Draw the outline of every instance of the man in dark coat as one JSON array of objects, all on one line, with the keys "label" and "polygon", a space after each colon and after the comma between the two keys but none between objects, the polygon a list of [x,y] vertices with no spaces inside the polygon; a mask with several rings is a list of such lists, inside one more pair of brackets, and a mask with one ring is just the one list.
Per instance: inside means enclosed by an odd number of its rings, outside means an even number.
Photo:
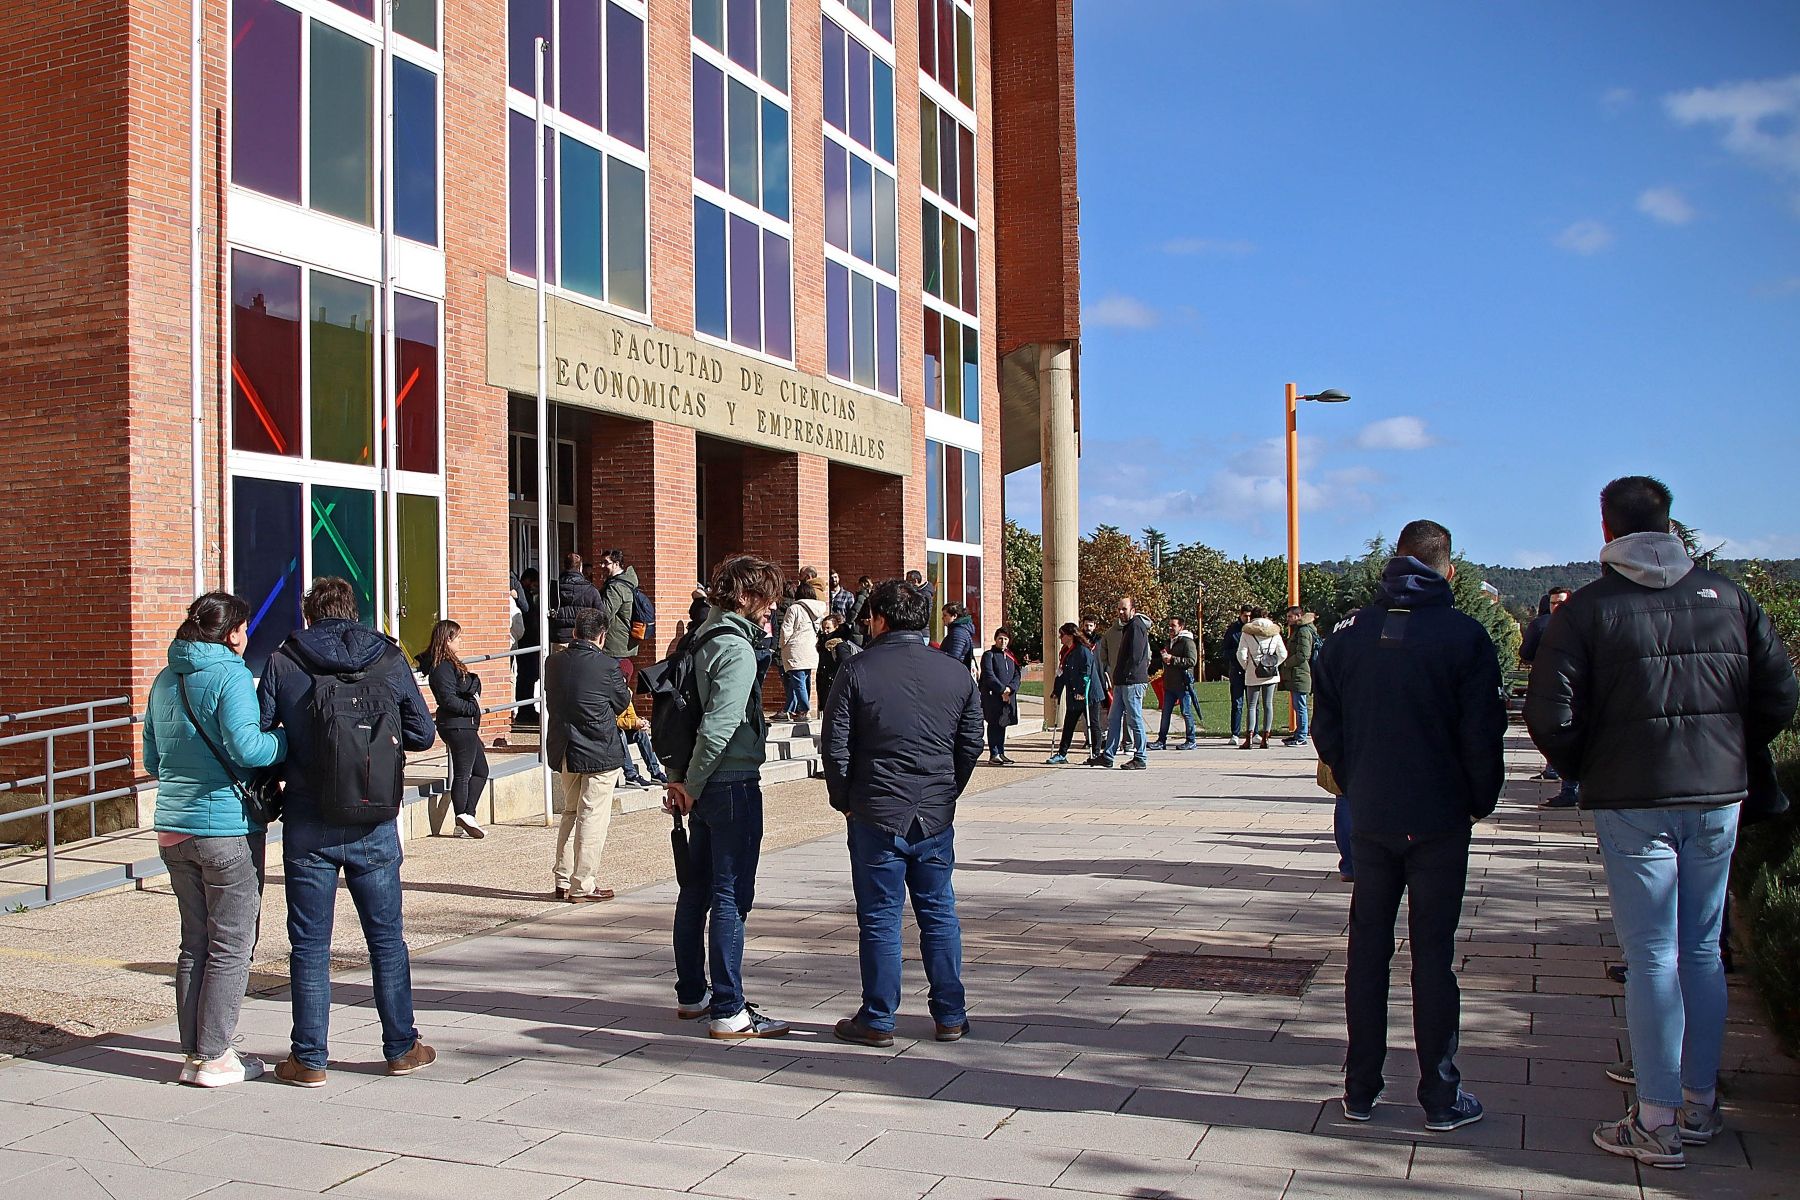
[{"label": "man in dark coat", "polygon": [[[1566,603],[1572,593],[1566,587],[1554,586],[1541,598],[1538,612],[1523,632],[1519,655],[1520,666],[1528,671],[1532,668],[1539,647],[1553,615]],[[1550,782],[1561,781],[1562,785],[1557,795],[1541,806],[1547,808],[1577,807],[1579,803],[1579,782],[1572,780],[1563,780],[1557,769],[1546,760],[1544,769],[1533,777],[1533,781]]]},{"label": "man in dark coat", "polygon": [[992,647],[982,655],[980,674],[980,688],[983,716],[987,728],[990,765],[1000,766],[1013,765],[1005,753],[1006,731],[1018,721],[1017,689],[1022,675],[1021,667],[1009,649],[1011,630],[1004,625],[996,630]]},{"label": "man in dark coat", "polygon": [[1160,751],[1167,749],[1166,742],[1174,713],[1178,710],[1182,713],[1187,736],[1180,748],[1187,751],[1197,748],[1197,724],[1201,721],[1195,689],[1200,677],[1201,652],[1197,635],[1187,630],[1182,617],[1172,615],[1168,621],[1170,636],[1168,645],[1161,651],[1163,690],[1159,736],[1148,748]]},{"label": "man in dark coat", "polygon": [[1619,943],[1627,961],[1626,1012],[1635,1072],[1636,1104],[1624,1119],[1599,1126],[1592,1136],[1599,1148],[1659,1168],[1685,1165],[1683,1144],[1705,1144],[1724,1131],[1716,1088],[1728,1002],[1718,943],[1741,803],[1750,795],[1753,763],[1793,717],[1800,697],[1792,663],[1758,602],[1730,579],[1695,565],[1671,527],[1672,494],[1653,477],[1614,479],[1601,493],[1603,577],[1577,591],[1553,616],[1536,651],[1524,716],[1533,739],[1564,778],[1582,781],[1581,806],[1593,812]]},{"label": "man in dark coat", "polygon": [[1237,651],[1244,626],[1253,618],[1254,606],[1245,604],[1240,607],[1237,617],[1225,630],[1220,646],[1222,668],[1229,681],[1231,705],[1231,735],[1234,741],[1240,739],[1243,733],[1245,709],[1245,674],[1243,665],[1238,660]]},{"label": "man in dark coat", "polygon": [[[523,602],[520,609],[521,632],[513,648],[536,650],[540,644],[539,625],[543,600],[539,573],[536,568],[526,568],[519,576]],[[536,653],[514,655],[515,682],[514,701],[529,700],[535,696],[540,674],[540,655]],[[540,722],[536,704],[514,708],[512,722],[515,726],[534,727]]]},{"label": "man in dark coat", "polygon": [[391,690],[400,714],[402,750],[411,753],[431,748],[436,730],[412,671],[398,644],[359,622],[355,591],[345,579],[327,576],[315,580],[301,604],[306,627],[290,636],[266,664],[259,688],[262,728],[287,730],[282,848],[291,953],[292,1052],[274,1071],[278,1080],[312,1088],[325,1083],[328,1052],[332,931],[339,877],[344,879],[360,919],[371,960],[375,1004],[382,1024],[382,1047],[389,1074],[409,1074],[435,1060],[435,1052],[421,1040],[414,1019],[409,957],[404,938],[400,870],[402,853],[397,821],[368,825],[342,825],[326,820],[312,775],[327,750],[317,743],[311,708],[317,678],[362,673],[381,677]]},{"label": "man in dark coat", "polygon": [[849,856],[857,909],[863,1002],[856,1014],[837,1023],[837,1038],[870,1046],[891,1046],[901,991],[901,913],[910,891],[938,1041],[959,1040],[968,1029],[961,969],[961,939],[953,886],[955,804],[974,772],[982,747],[982,714],[974,681],[965,668],[928,647],[924,632],[930,609],[921,588],[891,580],[877,587],[870,601],[871,644],[841,667],[824,712],[822,750],[831,806],[847,814]]},{"label": "man in dark coat", "polygon": [[602,610],[605,604],[602,594],[584,574],[582,556],[572,551],[563,555],[563,570],[557,581],[556,605],[552,610],[550,620],[550,638],[553,645],[562,646],[570,643],[578,614],[583,609]]},{"label": "man in dark coat", "polygon": [[1124,739],[1129,736],[1134,756],[1121,769],[1140,770],[1148,767],[1148,741],[1143,718],[1143,695],[1149,680],[1151,618],[1136,611],[1134,598],[1128,595],[1116,602],[1118,623],[1102,640],[1102,650],[1113,694],[1104,752],[1096,765],[1111,767],[1119,756]]},{"label": "man in dark coat", "polygon": [[1289,654],[1281,668],[1281,688],[1291,695],[1295,721],[1295,731],[1281,743],[1287,746],[1307,746],[1310,733],[1310,709],[1314,687],[1313,663],[1320,644],[1315,615],[1308,614],[1300,605],[1292,605],[1285,612],[1285,622],[1288,632]]},{"label": "man in dark coat", "polygon": [[1481,1104],[1461,1088],[1456,1062],[1461,999],[1454,970],[1455,940],[1465,889],[1472,825],[1494,811],[1505,776],[1503,745],[1506,721],[1495,648],[1483,625],[1454,607],[1451,534],[1435,521],[1415,521],[1404,527],[1375,602],[1344,619],[1324,645],[1317,678],[1316,747],[1351,803],[1353,877],[1345,997],[1348,1032],[1343,1110],[1349,1120],[1368,1120],[1381,1093],[1387,1049],[1389,970],[1394,948],[1394,924],[1403,894],[1408,896],[1415,1046],[1421,1074],[1418,1097],[1429,1130],[1447,1131],[1482,1119]]},{"label": "man in dark coat", "polygon": [[597,885],[598,870],[610,824],[614,792],[622,775],[624,749],[616,720],[632,700],[618,662],[598,644],[607,629],[607,618],[597,609],[583,608],[576,614],[571,645],[548,660],[544,688],[548,713],[544,737],[547,762],[558,774],[562,811],[553,871],[556,897],[576,903],[612,900],[613,891]]}]

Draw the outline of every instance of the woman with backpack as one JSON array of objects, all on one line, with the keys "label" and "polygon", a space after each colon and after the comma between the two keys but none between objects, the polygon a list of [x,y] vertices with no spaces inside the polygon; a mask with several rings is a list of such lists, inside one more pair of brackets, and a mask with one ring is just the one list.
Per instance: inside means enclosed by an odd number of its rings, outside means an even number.
[{"label": "woman with backpack", "polygon": [[168,664],[152,684],[144,720],[143,767],[158,783],[153,824],[180,913],[180,947],[175,977],[179,1035],[185,1058],[178,1081],[194,1086],[216,1087],[256,1078],[265,1071],[262,1062],[232,1049],[248,978],[260,912],[266,823],[250,810],[241,781],[286,757],[286,732],[262,732],[254,679],[242,658],[248,639],[249,605],[236,595],[213,591],[194,600],[167,653]]},{"label": "woman with backpack", "polygon": [[790,720],[809,715],[811,710],[811,677],[819,662],[818,640],[822,621],[828,609],[811,582],[799,584],[794,602],[787,609],[780,626],[780,649],[783,681],[786,692],[786,704],[781,717]]},{"label": "woman with backpack", "polygon": [[1252,750],[1253,738],[1260,737],[1259,748],[1268,748],[1275,718],[1274,695],[1288,651],[1278,626],[1270,617],[1267,609],[1259,607],[1254,609],[1239,638],[1237,657],[1245,675],[1246,705],[1244,739],[1239,749]]},{"label": "woman with backpack", "polygon": [[476,816],[478,802],[490,776],[488,764],[480,734],[482,678],[466,668],[459,656],[461,625],[453,620],[440,620],[433,628],[426,651],[419,656],[419,665],[425,673],[436,704],[435,724],[451,755],[451,796],[455,837],[485,838],[485,833]]}]

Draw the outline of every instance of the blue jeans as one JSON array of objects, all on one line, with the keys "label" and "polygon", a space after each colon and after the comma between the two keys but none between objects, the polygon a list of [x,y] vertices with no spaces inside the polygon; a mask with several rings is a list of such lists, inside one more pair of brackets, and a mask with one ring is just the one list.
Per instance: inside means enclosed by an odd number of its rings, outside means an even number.
[{"label": "blue jeans", "polygon": [[[621,744],[628,749],[635,745],[643,759],[645,766],[653,778],[664,776],[664,770],[654,751],[647,721],[641,723],[629,733],[620,730]],[[627,754],[625,759],[624,768],[626,779],[635,781],[642,778]]]},{"label": "blue jeans", "polygon": [[1310,722],[1310,694],[1298,691],[1290,692],[1295,716],[1295,735],[1303,740],[1309,736]]},{"label": "blue jeans", "polygon": [[1199,712],[1192,685],[1189,684],[1176,694],[1165,692],[1157,744],[1165,744],[1173,718],[1178,708],[1184,720],[1186,731],[1185,742],[1190,745],[1196,743],[1196,724]]},{"label": "blue jeans", "polygon": [[[689,878],[681,884],[674,915],[673,931],[677,999],[680,1004],[695,1004],[706,994],[710,964],[713,1019],[729,1019],[742,1010],[746,1003],[742,988],[742,960],[745,920],[751,911],[763,829],[763,799],[759,781],[709,783],[695,802],[689,820]],[[709,955],[707,932],[708,917],[711,923]]]},{"label": "blue jeans", "polygon": [[1718,948],[1730,863],[1736,840],[1739,810],[1733,805],[1714,809],[1600,809],[1593,812],[1611,899],[1615,930],[1629,968],[1626,986],[1626,1008],[1639,1101],[1678,1108],[1684,1087],[1701,1091],[1715,1086],[1721,1057],[1728,995]]},{"label": "blue jeans", "polygon": [[783,670],[782,675],[786,696],[785,714],[790,716],[810,712],[811,705],[810,692],[811,670]]},{"label": "blue jeans", "polygon": [[1244,732],[1245,698],[1246,685],[1242,674],[1234,673],[1230,677],[1231,721],[1231,734],[1234,739],[1240,738]]},{"label": "blue jeans", "polygon": [[955,863],[953,826],[915,841],[891,834],[852,818],[847,821],[850,868],[857,909],[863,1002],[855,1018],[869,1029],[892,1032],[901,995],[902,969],[901,925],[903,904],[909,892],[919,929],[920,953],[929,986],[929,1009],[936,1023],[953,1028],[966,1022],[965,995],[960,976],[962,947],[952,879]]},{"label": "blue jeans", "polygon": [[331,998],[330,955],[336,895],[340,871],[358,914],[371,962],[375,1005],[382,1025],[384,1057],[391,1061],[404,1055],[420,1037],[415,1025],[409,956],[403,933],[400,869],[403,855],[395,821],[372,826],[339,826],[287,820],[282,845],[288,918],[293,1025],[291,1038],[294,1057],[305,1066],[325,1070]]},{"label": "blue jeans", "polygon": [[1117,758],[1125,729],[1129,728],[1132,733],[1134,757],[1139,761],[1147,761],[1146,736],[1142,707],[1145,684],[1117,685],[1114,690],[1114,701],[1109,714],[1106,756],[1110,759]]}]

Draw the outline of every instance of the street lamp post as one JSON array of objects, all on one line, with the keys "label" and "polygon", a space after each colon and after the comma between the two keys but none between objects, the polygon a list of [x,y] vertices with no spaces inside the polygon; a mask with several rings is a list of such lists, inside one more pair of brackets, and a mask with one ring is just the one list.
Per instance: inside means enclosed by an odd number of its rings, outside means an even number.
[{"label": "street lamp post", "polygon": [[[1299,395],[1295,384],[1289,382],[1285,389],[1285,431],[1287,502],[1287,561],[1288,605],[1293,606],[1301,603],[1300,587],[1298,477],[1297,402],[1343,403],[1351,398],[1337,389],[1328,389],[1315,394]],[[1290,691],[1290,730],[1297,732],[1298,728],[1293,696]]]}]

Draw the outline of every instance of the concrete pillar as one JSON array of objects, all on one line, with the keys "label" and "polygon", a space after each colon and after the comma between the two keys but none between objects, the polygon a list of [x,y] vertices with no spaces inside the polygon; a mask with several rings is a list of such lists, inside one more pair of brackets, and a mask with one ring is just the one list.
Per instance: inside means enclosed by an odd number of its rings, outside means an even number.
[{"label": "concrete pillar", "polygon": [[1064,341],[1039,346],[1038,381],[1040,406],[1041,494],[1043,567],[1043,632],[1046,676],[1043,711],[1046,727],[1057,725],[1057,708],[1052,696],[1051,678],[1057,659],[1057,631],[1064,622],[1079,621],[1078,562],[1079,527],[1078,494],[1079,466],[1073,374],[1074,344]]}]

